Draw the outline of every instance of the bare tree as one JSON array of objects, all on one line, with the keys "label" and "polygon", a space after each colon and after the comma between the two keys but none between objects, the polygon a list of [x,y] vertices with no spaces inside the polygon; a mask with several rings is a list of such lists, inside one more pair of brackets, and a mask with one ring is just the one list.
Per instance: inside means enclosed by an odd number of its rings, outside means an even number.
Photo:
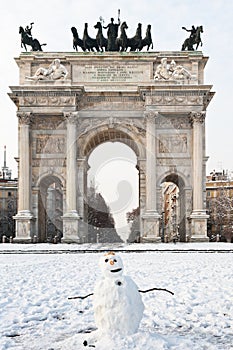
[{"label": "bare tree", "polygon": [[209,214],[210,216],[208,222],[208,226],[212,234],[217,235],[218,233],[220,240],[224,240],[224,238],[231,241],[233,237],[233,205],[232,186],[226,182],[225,182],[220,185],[222,186],[217,187],[215,193],[215,197],[212,197],[207,200],[207,205],[209,209]]},{"label": "bare tree", "polygon": [[98,192],[94,185],[91,185],[88,191],[88,222],[89,226],[88,233],[88,238],[89,242],[111,243],[118,242],[122,242],[122,240],[118,234],[115,228],[115,222],[109,207],[106,203],[102,195]]}]

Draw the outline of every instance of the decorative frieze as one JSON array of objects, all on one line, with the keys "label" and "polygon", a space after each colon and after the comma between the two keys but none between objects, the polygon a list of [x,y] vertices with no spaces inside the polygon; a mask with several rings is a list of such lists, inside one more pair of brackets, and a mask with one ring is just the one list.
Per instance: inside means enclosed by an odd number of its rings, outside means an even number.
[{"label": "decorative frieze", "polygon": [[150,105],[159,105],[157,104],[164,105],[185,105],[183,106],[190,105],[202,105],[203,103],[203,97],[201,96],[194,96],[178,95],[178,96],[174,94],[168,94],[166,95],[150,96]]},{"label": "decorative frieze", "polygon": [[64,125],[63,124],[64,120],[59,117],[54,117],[48,116],[50,117],[37,117],[32,119],[32,129],[35,130],[51,130],[64,129]]},{"label": "decorative frieze", "polygon": [[79,109],[86,110],[90,109],[93,110],[99,110],[100,108],[106,110],[111,110],[113,105],[114,105],[114,109],[123,110],[129,110],[133,108],[133,110],[143,110],[145,104],[141,96],[123,96],[120,94],[114,95],[106,93],[104,94],[91,96],[91,95],[87,96],[83,96],[83,97],[79,102]]},{"label": "decorative frieze", "polygon": [[172,166],[170,165],[174,164],[174,166],[180,166],[184,167],[185,166],[190,166],[190,158],[181,158],[168,157],[164,158],[157,158],[157,164],[160,166]]},{"label": "decorative frieze", "polygon": [[32,162],[32,166],[35,167],[65,167],[66,165],[66,159],[62,158],[43,159],[39,158],[41,159],[33,159]]},{"label": "decorative frieze", "polygon": [[20,104],[23,106],[66,106],[75,105],[76,101],[76,100],[75,96],[62,96],[59,94],[53,93],[55,94],[46,94],[42,93],[44,94],[35,94],[27,96],[21,97],[20,98]]},{"label": "decorative frieze", "polygon": [[164,129],[170,129],[170,128],[175,130],[186,129],[190,129],[190,122],[189,118],[185,116],[177,117],[170,117],[164,116],[160,114],[156,121],[156,124],[157,128]]}]

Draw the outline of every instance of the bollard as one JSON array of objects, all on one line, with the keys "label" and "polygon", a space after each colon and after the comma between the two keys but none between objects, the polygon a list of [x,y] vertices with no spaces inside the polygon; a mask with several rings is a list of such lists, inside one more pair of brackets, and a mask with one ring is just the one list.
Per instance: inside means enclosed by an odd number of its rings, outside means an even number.
[{"label": "bollard", "polygon": [[58,237],[56,236],[54,236],[53,241],[54,244],[57,244],[58,240]]},{"label": "bollard", "polygon": [[37,236],[35,234],[33,237],[33,243],[37,243]]},{"label": "bollard", "polygon": [[13,236],[10,236],[9,242],[12,243],[13,243]]},{"label": "bollard", "polygon": [[6,243],[6,236],[4,234],[2,237],[2,243]]}]

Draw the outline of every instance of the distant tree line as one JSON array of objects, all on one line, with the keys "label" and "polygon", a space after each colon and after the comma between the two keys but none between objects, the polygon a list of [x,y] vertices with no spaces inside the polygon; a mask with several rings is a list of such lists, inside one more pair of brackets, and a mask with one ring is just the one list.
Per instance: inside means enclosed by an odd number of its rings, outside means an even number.
[{"label": "distant tree line", "polygon": [[95,242],[104,243],[112,243],[123,242],[121,238],[117,233],[115,226],[115,222],[109,207],[106,203],[103,197],[97,190],[93,184],[88,188],[87,195],[87,202],[88,224],[88,236],[87,238],[88,242],[97,243]]}]

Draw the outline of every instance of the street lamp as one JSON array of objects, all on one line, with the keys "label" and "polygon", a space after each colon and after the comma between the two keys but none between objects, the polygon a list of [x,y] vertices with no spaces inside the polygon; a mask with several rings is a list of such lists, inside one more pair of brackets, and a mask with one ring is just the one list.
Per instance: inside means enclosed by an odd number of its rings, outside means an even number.
[{"label": "street lamp", "polygon": [[97,232],[96,237],[96,242],[99,243],[99,227],[96,227]]},{"label": "street lamp", "polygon": [[160,214],[162,214],[162,225],[161,240],[163,244],[164,242],[164,226],[165,222],[163,221],[165,221],[165,217],[164,216],[165,212],[164,211]]}]

